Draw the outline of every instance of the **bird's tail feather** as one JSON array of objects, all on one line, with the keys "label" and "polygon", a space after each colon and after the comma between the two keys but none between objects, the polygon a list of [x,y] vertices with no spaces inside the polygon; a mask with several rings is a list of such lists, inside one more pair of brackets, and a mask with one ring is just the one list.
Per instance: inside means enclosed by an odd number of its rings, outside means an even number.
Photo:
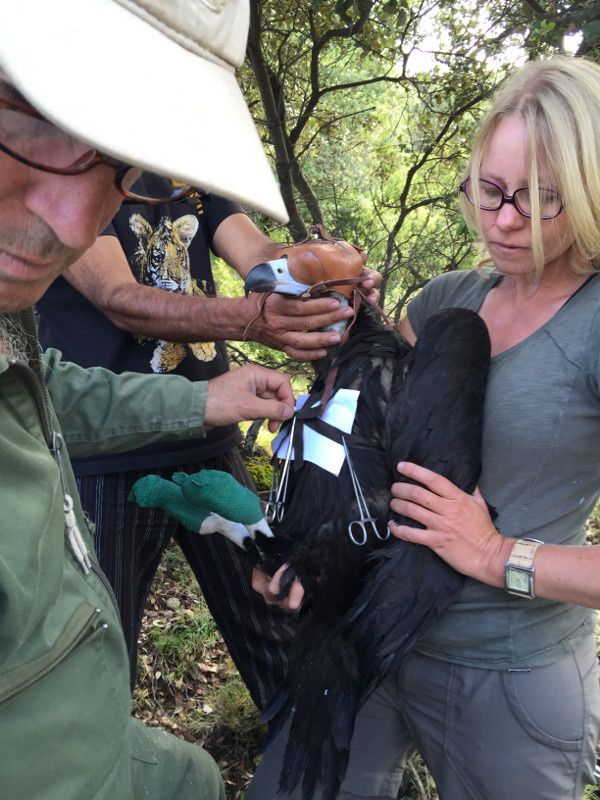
[{"label": "bird's tail feather", "polygon": [[354,646],[341,635],[337,626],[332,627],[331,621],[317,623],[311,619],[309,625],[300,627],[294,639],[294,656],[285,682],[262,715],[271,724],[266,749],[291,714],[292,716],[280,779],[279,792],[290,793],[301,783],[303,800],[311,800],[318,785],[322,800],[334,800],[345,773],[359,700],[360,687],[359,658]]},{"label": "bird's tail feather", "polygon": [[464,578],[427,547],[398,540],[391,540],[386,548],[371,556],[372,564],[360,594],[344,619],[346,630],[345,636],[351,641],[356,651],[363,654],[360,667],[360,701],[361,705],[389,672],[398,666],[408,651],[414,647],[433,624],[443,617],[462,589]]}]

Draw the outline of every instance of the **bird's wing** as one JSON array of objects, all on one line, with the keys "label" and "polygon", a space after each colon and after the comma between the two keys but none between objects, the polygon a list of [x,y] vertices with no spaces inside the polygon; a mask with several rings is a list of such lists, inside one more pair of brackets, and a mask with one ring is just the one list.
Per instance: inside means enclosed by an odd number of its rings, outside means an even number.
[{"label": "bird's wing", "polygon": [[[300,532],[297,548],[299,570],[304,560],[310,561],[317,576],[315,592],[323,592],[322,601],[296,636],[289,674],[265,716],[274,721],[274,731],[295,707],[281,779],[281,787],[289,792],[302,781],[302,800],[310,800],[317,785],[323,800],[334,798],[345,771],[356,713],[361,703],[437,619],[445,613],[462,587],[462,577],[426,548],[393,539],[371,556],[365,577],[365,561],[370,549],[354,561],[358,549],[347,549],[347,523],[357,515],[348,471],[341,473],[337,490],[311,469],[296,479],[287,526]],[[453,308],[433,316],[423,329],[414,351],[383,329],[370,327],[364,316],[357,321],[354,339],[339,353],[337,386],[362,389],[353,433],[377,443],[375,449],[355,452],[354,465],[372,514],[389,519],[390,485],[399,478],[394,464],[407,459],[440,472],[466,491],[472,491],[479,475],[483,400],[489,360],[489,338],[484,324],[474,312]],[[340,585],[344,575],[350,575],[349,604],[344,607],[329,599],[331,614],[327,615],[327,588]],[[330,573],[336,580],[328,583]]]},{"label": "bird's wing", "polygon": [[[415,346],[412,365],[404,383],[404,389],[389,407],[386,423],[386,438],[389,444],[390,465],[394,467],[400,461],[412,461],[443,475],[464,491],[471,493],[476,487],[481,468],[481,446],[484,400],[490,353],[489,338],[485,324],[473,311],[452,308],[439,312],[429,320]],[[430,627],[443,616],[461,591],[464,579],[428,548],[393,538],[384,549],[374,556],[362,590],[346,619],[347,633],[362,656],[361,677],[361,702],[365,700],[390,669],[394,668]],[[413,520],[396,516],[398,522],[418,526]]]}]

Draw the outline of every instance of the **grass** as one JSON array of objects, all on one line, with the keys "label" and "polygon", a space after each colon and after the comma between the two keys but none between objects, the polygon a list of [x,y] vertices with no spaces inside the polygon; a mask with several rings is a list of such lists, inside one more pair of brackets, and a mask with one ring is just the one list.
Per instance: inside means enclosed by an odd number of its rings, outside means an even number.
[{"label": "grass", "polygon": [[265,728],[245,686],[241,680],[197,586],[194,576],[179,549],[174,545],[167,549],[148,598],[139,645],[138,678],[133,697],[133,714],[152,727],[160,727],[186,740],[203,746],[217,760],[226,786],[228,800],[241,800],[256,768],[264,740]]}]

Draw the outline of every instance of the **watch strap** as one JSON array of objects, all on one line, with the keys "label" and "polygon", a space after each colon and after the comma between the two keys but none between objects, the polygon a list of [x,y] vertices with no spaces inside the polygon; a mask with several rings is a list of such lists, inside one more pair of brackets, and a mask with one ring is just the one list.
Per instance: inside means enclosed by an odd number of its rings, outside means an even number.
[{"label": "watch strap", "polygon": [[[511,594],[530,599],[535,598],[534,583],[534,574],[535,570],[533,563],[535,552],[542,542],[538,540],[523,538],[515,541],[508,560],[505,564],[505,589]],[[525,585],[522,583],[525,578]]]},{"label": "watch strap", "polygon": [[542,542],[538,540],[528,539],[517,539],[513,546],[508,560],[507,565],[526,569],[532,568],[533,563],[533,559],[536,551]]}]

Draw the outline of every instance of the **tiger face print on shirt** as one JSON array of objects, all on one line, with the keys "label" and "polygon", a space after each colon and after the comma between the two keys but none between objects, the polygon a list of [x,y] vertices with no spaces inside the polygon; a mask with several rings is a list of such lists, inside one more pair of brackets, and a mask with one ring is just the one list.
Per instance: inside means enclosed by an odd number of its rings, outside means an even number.
[{"label": "tiger face print on shirt", "polygon": [[[206,296],[191,275],[188,248],[198,229],[198,220],[192,215],[185,215],[173,221],[163,216],[155,229],[141,214],[133,213],[130,219],[130,226],[138,239],[138,247],[134,256],[141,283],[169,291],[190,296]],[[157,344],[150,362],[152,370],[157,373],[172,372],[186,356],[186,348],[190,349],[194,357],[201,361],[209,362],[216,357],[215,343],[209,342],[182,343],[156,339]]]}]

